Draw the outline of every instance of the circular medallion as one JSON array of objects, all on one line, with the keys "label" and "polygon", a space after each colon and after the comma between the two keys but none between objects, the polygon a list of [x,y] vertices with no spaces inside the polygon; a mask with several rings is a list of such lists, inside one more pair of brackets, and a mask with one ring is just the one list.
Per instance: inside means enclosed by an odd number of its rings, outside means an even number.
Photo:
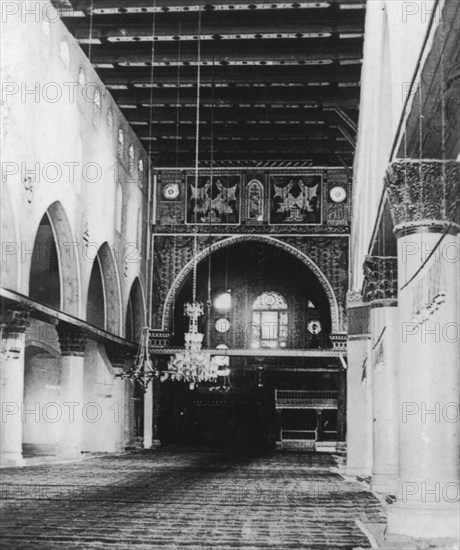
[{"label": "circular medallion", "polygon": [[230,328],[230,323],[228,319],[224,318],[219,318],[215,323],[215,329],[220,333],[227,333]]},{"label": "circular medallion", "polygon": [[307,325],[307,328],[310,333],[315,335],[321,332],[322,327],[320,321],[316,319],[312,320],[310,320]]},{"label": "circular medallion", "polygon": [[167,183],[163,188],[163,195],[165,199],[170,200],[175,200],[179,195],[179,185],[176,183]]},{"label": "circular medallion", "polygon": [[333,202],[339,203],[343,202],[346,198],[347,194],[345,189],[343,187],[339,186],[334,186],[330,191],[330,197]]}]

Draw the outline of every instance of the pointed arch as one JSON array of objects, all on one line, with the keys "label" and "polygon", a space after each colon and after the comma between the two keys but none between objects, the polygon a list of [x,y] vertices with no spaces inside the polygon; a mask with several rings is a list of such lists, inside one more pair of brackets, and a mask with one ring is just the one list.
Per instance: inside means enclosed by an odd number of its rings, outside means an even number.
[{"label": "pointed arch", "polygon": [[138,342],[140,341],[140,334],[142,327],[146,326],[146,316],[145,297],[139,277],[136,277],[132,284],[126,309],[125,322],[125,336],[127,340]]},{"label": "pointed arch", "polygon": [[[211,254],[223,248],[244,242],[253,241],[261,242],[272,245],[290,254],[302,262],[317,278],[327,297],[329,304],[331,316],[331,333],[338,332],[340,324],[339,309],[338,303],[333,289],[328,279],[315,262],[308,256],[293,246],[277,239],[273,237],[260,235],[239,235],[227,238],[213,244],[198,254],[197,259],[198,263],[204,260]],[[193,270],[194,262],[192,258],[182,269],[171,286],[166,297],[163,309],[162,322],[162,330],[168,330],[172,319],[174,304],[177,295],[186,279]]]},{"label": "pointed arch", "polygon": [[9,190],[7,185],[2,184],[1,191],[1,208],[0,231],[2,247],[1,258],[2,282],[2,286],[11,290],[18,290],[21,264],[20,261],[20,246],[14,211]]},{"label": "pointed arch", "polygon": [[[59,297],[55,296],[51,305],[57,309],[76,316],[80,316],[80,273],[79,256],[75,249],[73,235],[68,218],[62,205],[59,201],[55,201],[45,211],[37,229],[34,244],[34,251],[29,273],[29,295],[42,301],[38,295],[33,295],[37,291],[34,277],[38,275],[34,261],[45,261],[50,263],[57,262],[57,265],[50,265],[51,270],[55,273],[59,284]],[[47,242],[41,242],[41,237],[48,238]]]},{"label": "pointed arch", "polygon": [[[120,282],[119,280],[118,271],[113,252],[107,242],[101,245],[94,260],[89,283],[88,289],[86,313],[86,317],[89,322],[114,334],[120,335],[122,326],[121,313],[122,309],[121,302]],[[103,316],[98,309],[102,307],[103,309]]]}]

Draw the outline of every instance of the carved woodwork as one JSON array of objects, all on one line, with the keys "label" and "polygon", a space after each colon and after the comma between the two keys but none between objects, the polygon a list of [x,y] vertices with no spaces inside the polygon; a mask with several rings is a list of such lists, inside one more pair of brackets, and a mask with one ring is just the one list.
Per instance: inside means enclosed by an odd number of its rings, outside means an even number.
[{"label": "carved woodwork", "polygon": [[395,257],[366,256],[363,267],[365,278],[365,282],[364,301],[368,302],[376,300],[391,299],[396,299],[398,294],[397,258]]}]

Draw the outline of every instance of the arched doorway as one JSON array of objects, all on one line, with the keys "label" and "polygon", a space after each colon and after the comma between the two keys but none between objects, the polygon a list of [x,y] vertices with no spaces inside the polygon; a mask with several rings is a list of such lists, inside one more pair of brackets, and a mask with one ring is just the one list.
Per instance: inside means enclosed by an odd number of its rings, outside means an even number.
[{"label": "arched doorway", "polygon": [[[205,336],[205,347],[225,346],[231,349],[244,350],[246,354],[230,357],[230,376],[225,388],[216,388],[211,384],[202,384],[192,390],[180,383],[165,383],[162,398],[162,437],[174,441],[234,446],[274,446],[283,433],[288,437],[303,436],[305,446],[315,442],[322,428],[320,411],[315,408],[315,397],[326,395],[332,402],[337,390],[337,374],[329,372],[328,364],[321,358],[293,357],[285,351],[329,348],[333,322],[330,297],[319,277],[307,264],[287,250],[263,240],[242,240],[215,250],[212,254],[202,257],[197,267],[197,299],[205,305],[205,313],[200,319],[200,330]],[[183,315],[184,304],[192,299],[192,272],[188,272],[175,296],[174,305],[172,346],[182,346],[189,320]],[[300,414],[300,423],[295,421],[296,411],[282,415],[275,400],[277,390],[288,391],[295,387],[306,394],[311,402],[309,409]]]}]

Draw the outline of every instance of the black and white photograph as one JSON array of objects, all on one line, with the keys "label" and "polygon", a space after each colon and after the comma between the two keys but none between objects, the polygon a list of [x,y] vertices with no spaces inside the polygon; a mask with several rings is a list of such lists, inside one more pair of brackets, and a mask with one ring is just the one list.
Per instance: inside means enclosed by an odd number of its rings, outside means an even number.
[{"label": "black and white photograph", "polygon": [[0,0],[0,401],[0,549],[14,550],[460,550],[460,0],[310,0],[294,2],[231,0]]}]

